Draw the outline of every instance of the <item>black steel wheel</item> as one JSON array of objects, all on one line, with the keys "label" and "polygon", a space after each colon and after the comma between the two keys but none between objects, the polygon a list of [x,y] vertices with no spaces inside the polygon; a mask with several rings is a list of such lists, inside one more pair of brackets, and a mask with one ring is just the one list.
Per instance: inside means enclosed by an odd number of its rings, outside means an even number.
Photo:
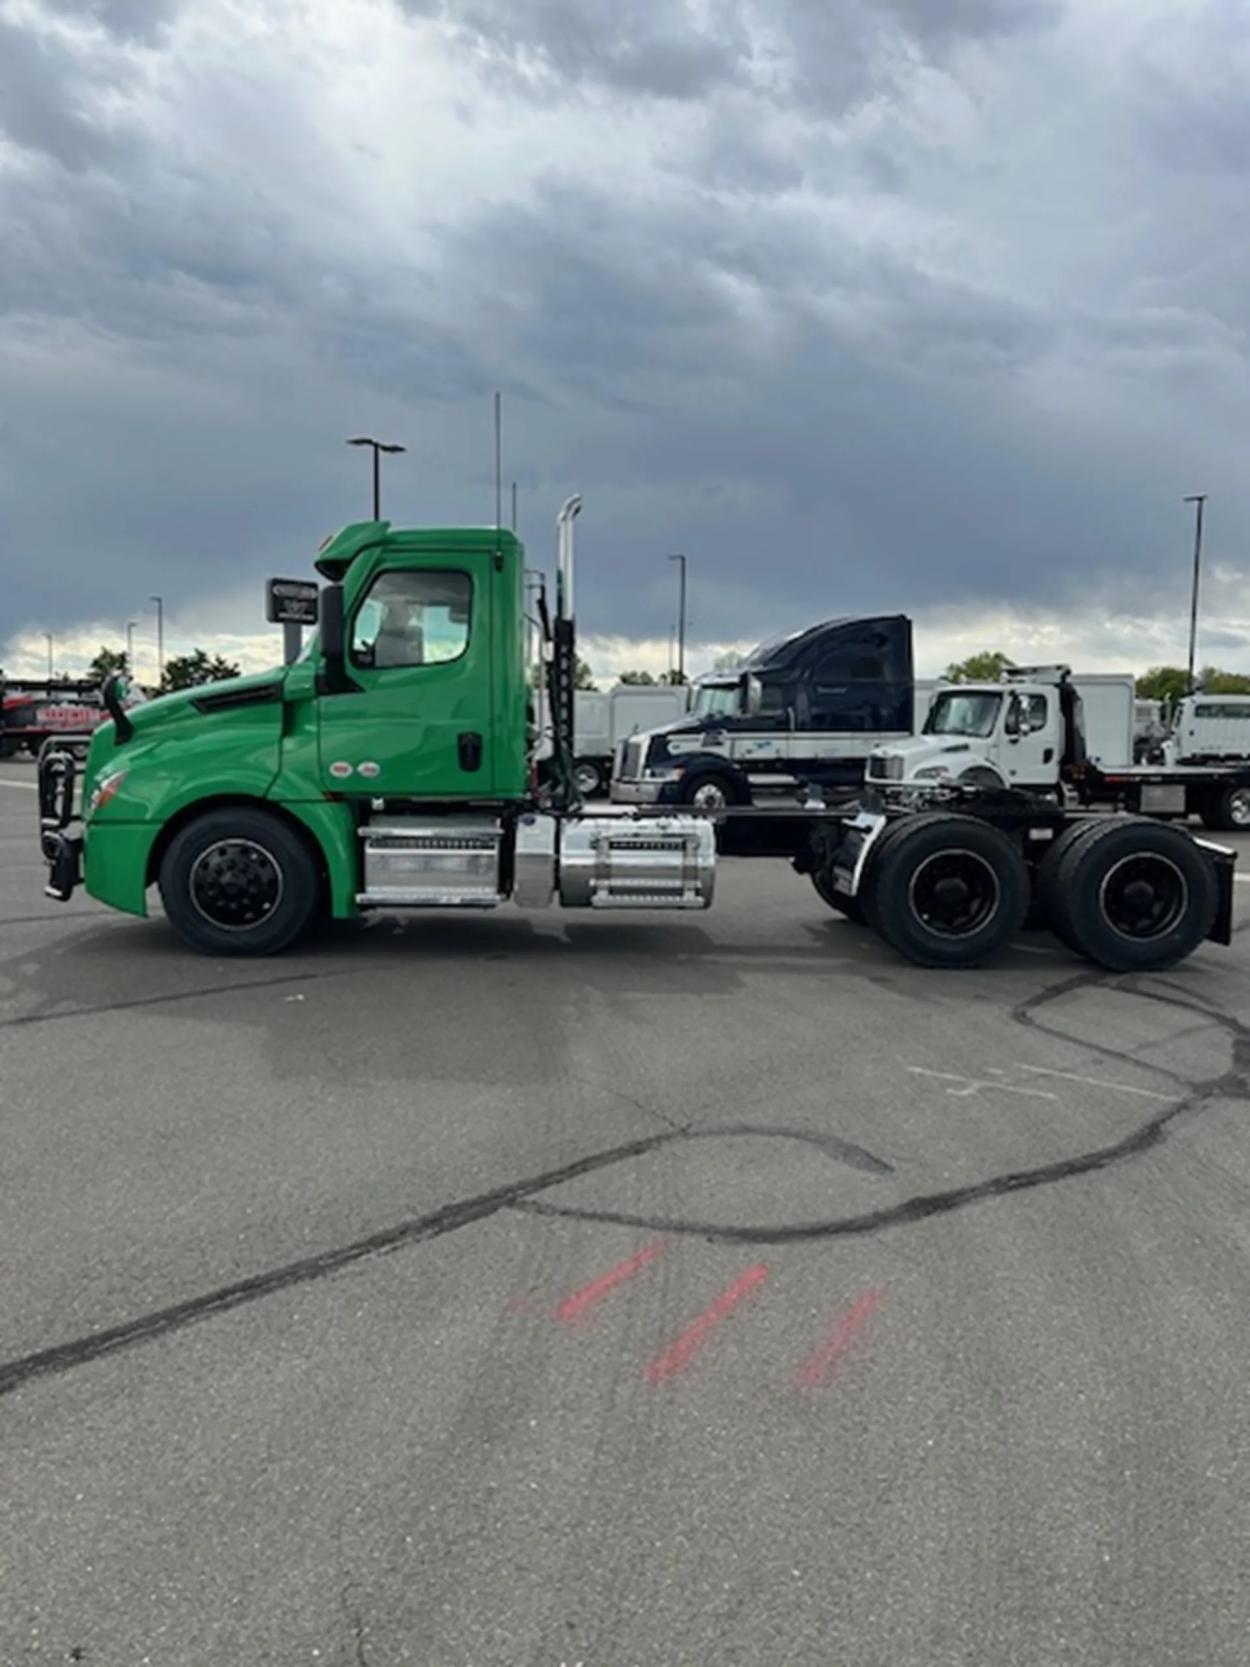
[{"label": "black steel wheel", "polygon": [[1055,915],[1065,923],[1065,940],[1089,958],[1112,971],[1146,971],[1164,968],[1186,957],[1209,935],[1218,905],[1218,884],[1212,862],[1184,831],[1145,818],[1113,817],[1070,845],[1060,857],[1051,882]]},{"label": "black steel wheel", "polygon": [[1019,850],[1003,833],[974,817],[938,813],[901,820],[875,865],[869,916],[885,940],[916,964],[953,968],[973,964],[996,951],[1020,929],[1027,911],[1030,889],[1027,867]]},{"label": "black steel wheel", "polygon": [[183,827],[172,839],[160,862],[159,885],[165,912],[183,940],[202,953],[222,955],[266,955],[281,952],[305,931],[318,909],[321,891],[317,865],[306,841],[283,820],[273,814],[243,806],[210,811]]}]

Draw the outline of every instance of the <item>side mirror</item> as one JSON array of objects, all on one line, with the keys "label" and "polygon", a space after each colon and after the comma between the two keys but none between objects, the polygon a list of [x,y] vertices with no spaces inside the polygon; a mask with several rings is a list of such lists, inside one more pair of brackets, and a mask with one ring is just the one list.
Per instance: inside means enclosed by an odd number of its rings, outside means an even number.
[{"label": "side mirror", "polygon": [[129,740],[133,734],[133,728],[123,706],[128,687],[127,680],[122,672],[114,672],[105,679],[102,690],[102,698],[104,705],[115,725],[115,735],[118,743],[123,743]]},{"label": "side mirror", "polygon": [[344,595],[342,585],[335,583],[324,587],[320,599],[320,647],[322,666],[318,681],[319,693],[342,693],[357,687],[348,677],[346,668]]}]

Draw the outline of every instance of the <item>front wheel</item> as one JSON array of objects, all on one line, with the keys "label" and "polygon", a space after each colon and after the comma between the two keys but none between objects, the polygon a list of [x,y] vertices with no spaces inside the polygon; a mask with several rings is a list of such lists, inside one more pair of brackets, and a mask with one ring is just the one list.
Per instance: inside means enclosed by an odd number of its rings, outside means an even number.
[{"label": "front wheel", "polygon": [[730,778],[715,772],[703,771],[682,778],[678,796],[680,802],[705,811],[720,810],[742,801]]},{"label": "front wheel", "polygon": [[321,891],[317,866],[305,841],[282,820],[265,811],[228,807],[202,815],[177,832],[163,856],[159,871],[159,887],[166,914],[182,939],[200,953],[219,955],[272,955],[289,947],[308,928],[318,910]]}]

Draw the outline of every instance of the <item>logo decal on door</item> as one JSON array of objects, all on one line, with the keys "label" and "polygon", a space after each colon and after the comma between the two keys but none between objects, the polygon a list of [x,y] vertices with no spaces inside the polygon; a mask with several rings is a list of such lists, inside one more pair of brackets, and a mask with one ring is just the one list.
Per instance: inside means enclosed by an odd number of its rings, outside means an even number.
[{"label": "logo decal on door", "polygon": [[381,775],[381,767],[376,761],[363,761],[357,767],[358,774],[364,778],[375,779]]},{"label": "logo decal on door", "polygon": [[330,763],[329,768],[329,774],[336,779],[343,779],[352,775],[353,767],[349,761],[338,760]]}]

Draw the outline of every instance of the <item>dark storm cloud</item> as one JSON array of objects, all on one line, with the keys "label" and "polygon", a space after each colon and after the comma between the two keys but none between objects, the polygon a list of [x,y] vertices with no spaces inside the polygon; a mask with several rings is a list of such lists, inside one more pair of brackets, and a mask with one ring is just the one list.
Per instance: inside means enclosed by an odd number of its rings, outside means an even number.
[{"label": "dark storm cloud", "polygon": [[728,85],[839,107],[864,94],[877,76],[886,74],[890,55],[911,43],[926,52],[939,52],[966,38],[990,38],[1052,23],[1060,14],[1059,0],[839,0],[708,0],[702,5],[689,0],[401,0],[409,12],[442,20],[489,56],[509,63],[521,78],[547,91],[588,84],[667,99],[696,99]]},{"label": "dark storm cloud", "polygon": [[[408,522],[483,521],[492,511],[490,393],[505,389],[507,470],[520,480],[523,529],[545,561],[553,509],[570,488],[586,492],[584,624],[590,630],[663,635],[667,549],[692,554],[696,631],[711,639],[754,638],[820,613],[874,606],[1008,605],[1168,612],[1183,585],[1184,491],[1212,492],[1212,553],[1236,566],[1238,517],[1250,518],[1237,437],[1246,428],[1247,308],[1235,106],[1217,99],[1190,151],[1172,139],[1155,86],[1198,121],[1205,109],[1189,57],[1138,39],[1109,85],[1098,40],[1058,46],[1058,7],[1004,0],[810,0],[404,0],[413,55],[394,91],[374,60],[307,37],[308,13],[294,5],[281,51],[238,42],[234,12],[185,45],[181,21],[213,18],[216,0],[180,7],[46,1],[40,22],[0,12],[0,121],[17,161],[0,152],[1,514],[8,533],[1,629],[130,615],[153,590],[188,605],[306,564],[320,536],[362,507],[365,477],[342,437],[371,428],[411,445],[387,472],[387,505]],[[1219,39],[1232,85],[1248,31],[1226,21]],[[367,142],[336,143],[344,109],[368,111]],[[975,98],[959,80],[963,49],[973,47]]]}]

